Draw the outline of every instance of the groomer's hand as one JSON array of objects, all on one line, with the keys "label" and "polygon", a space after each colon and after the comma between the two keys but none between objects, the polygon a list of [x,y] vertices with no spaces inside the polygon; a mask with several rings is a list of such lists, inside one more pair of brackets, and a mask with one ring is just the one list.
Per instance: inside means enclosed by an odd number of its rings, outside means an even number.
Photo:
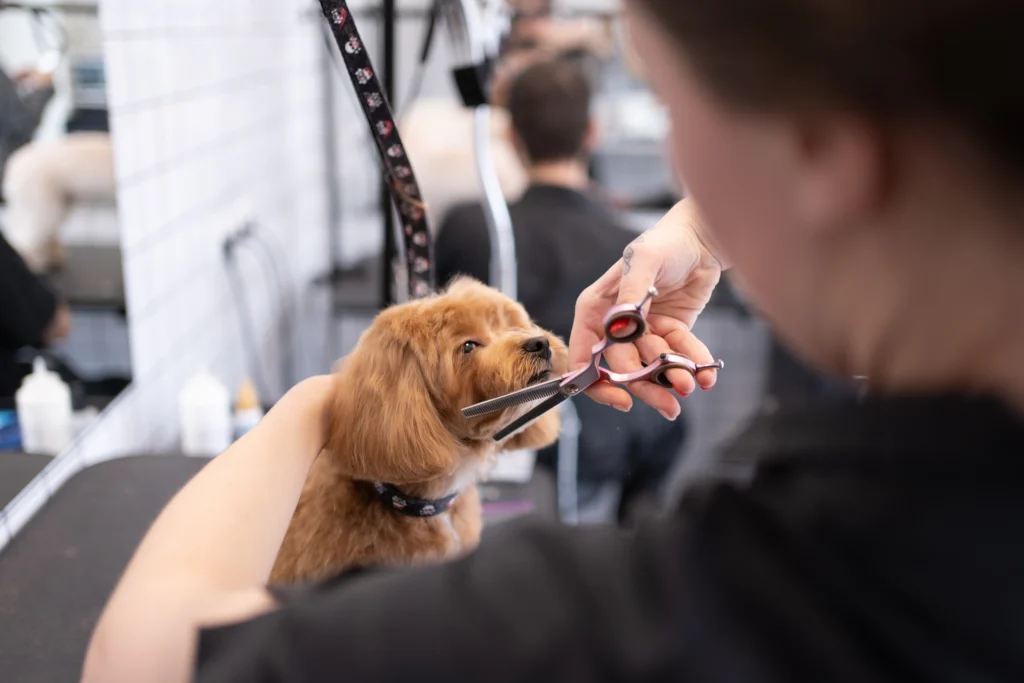
[{"label": "groomer's hand", "polygon": [[66,303],[60,303],[57,308],[53,318],[44,333],[44,341],[48,346],[64,340],[70,335],[72,324],[72,317],[71,312]]},{"label": "groomer's hand", "polygon": [[[654,361],[663,353],[673,352],[687,356],[699,364],[715,362],[710,352],[690,331],[698,316],[703,310],[720,278],[723,266],[707,243],[698,210],[691,199],[678,203],[655,227],[640,236],[626,248],[622,259],[579,296],[569,348],[571,368],[578,369],[590,361],[592,347],[604,338],[603,323],[605,315],[613,305],[640,302],[653,284],[660,292],[649,306],[648,333],[633,344],[615,344],[604,354],[610,368],[619,373],[633,372]],[[601,381],[586,393],[597,402],[627,411],[632,405],[631,393],[658,410],[668,419],[674,420],[681,413],[678,400],[670,391],[650,382],[638,382],[629,386],[629,392]],[[667,374],[677,394],[684,397],[693,392],[698,384],[705,390],[716,384],[717,370],[703,370],[695,378],[684,370],[672,370]]]},{"label": "groomer's hand", "polygon": [[53,77],[52,73],[40,71],[35,69],[26,69],[17,73],[13,76],[13,80],[20,85],[25,85],[34,90],[49,88],[53,86]]}]

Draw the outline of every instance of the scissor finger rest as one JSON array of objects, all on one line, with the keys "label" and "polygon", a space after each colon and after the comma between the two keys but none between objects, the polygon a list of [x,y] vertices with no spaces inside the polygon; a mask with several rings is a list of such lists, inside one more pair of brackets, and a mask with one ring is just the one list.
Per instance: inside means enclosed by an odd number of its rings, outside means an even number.
[{"label": "scissor finger rest", "polygon": [[653,368],[650,380],[667,389],[672,389],[673,385],[667,376],[668,371],[675,369],[681,369],[687,371],[696,378],[698,372],[709,369],[724,369],[724,361],[720,360],[710,364],[698,365],[688,358],[674,354],[663,354],[657,363],[648,367]]}]

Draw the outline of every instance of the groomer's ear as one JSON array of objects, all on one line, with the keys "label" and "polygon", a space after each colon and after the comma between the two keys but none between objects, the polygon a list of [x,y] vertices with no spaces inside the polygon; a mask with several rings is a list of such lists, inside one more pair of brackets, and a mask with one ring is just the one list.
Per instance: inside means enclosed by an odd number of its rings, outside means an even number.
[{"label": "groomer's ear", "polygon": [[884,136],[880,129],[866,120],[851,116],[827,115],[797,124],[795,149],[794,200],[798,222],[816,232],[842,230],[849,226],[866,224],[865,216],[875,210],[884,199],[888,177]]},{"label": "groomer's ear", "polygon": [[430,398],[430,392],[417,360],[406,342],[371,327],[360,341],[356,350],[346,358],[335,378],[335,392],[327,454],[346,476],[362,480],[401,484],[425,481],[449,473],[457,465],[457,445],[444,425]]}]

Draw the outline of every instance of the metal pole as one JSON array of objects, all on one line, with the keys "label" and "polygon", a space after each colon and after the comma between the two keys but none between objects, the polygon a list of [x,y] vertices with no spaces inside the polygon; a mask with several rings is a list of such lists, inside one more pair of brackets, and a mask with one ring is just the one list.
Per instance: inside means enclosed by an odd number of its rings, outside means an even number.
[{"label": "metal pole", "polygon": [[[490,238],[491,251],[490,268],[490,284],[511,298],[517,299],[517,269],[514,237],[511,220],[493,160],[490,130],[491,122],[490,106],[477,107],[474,119],[477,170],[483,192],[485,215]],[[483,65],[487,58],[487,37],[484,31],[483,21],[475,0],[461,0],[463,17],[469,41],[470,55],[473,64]]]},{"label": "metal pole", "polygon": [[[387,307],[396,301],[393,272],[393,260],[397,250],[394,216],[389,187],[386,178],[381,182],[380,205],[384,221],[384,239],[381,290],[381,308]],[[382,23],[383,47],[381,79],[388,102],[395,103],[395,40],[396,6],[395,0],[383,0],[381,19]]]},{"label": "metal pole", "polygon": [[562,428],[558,439],[557,474],[556,478],[557,500],[560,520],[565,524],[574,525],[579,524],[578,490],[578,447],[581,423],[571,400],[563,403],[561,407]]}]

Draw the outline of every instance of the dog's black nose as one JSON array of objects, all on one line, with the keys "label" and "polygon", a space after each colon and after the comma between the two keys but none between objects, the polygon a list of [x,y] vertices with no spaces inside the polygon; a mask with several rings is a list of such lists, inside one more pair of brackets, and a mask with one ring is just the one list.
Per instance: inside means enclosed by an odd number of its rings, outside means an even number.
[{"label": "dog's black nose", "polygon": [[522,348],[525,352],[543,357],[547,360],[550,360],[551,356],[550,343],[546,337],[535,337],[525,341]]}]

